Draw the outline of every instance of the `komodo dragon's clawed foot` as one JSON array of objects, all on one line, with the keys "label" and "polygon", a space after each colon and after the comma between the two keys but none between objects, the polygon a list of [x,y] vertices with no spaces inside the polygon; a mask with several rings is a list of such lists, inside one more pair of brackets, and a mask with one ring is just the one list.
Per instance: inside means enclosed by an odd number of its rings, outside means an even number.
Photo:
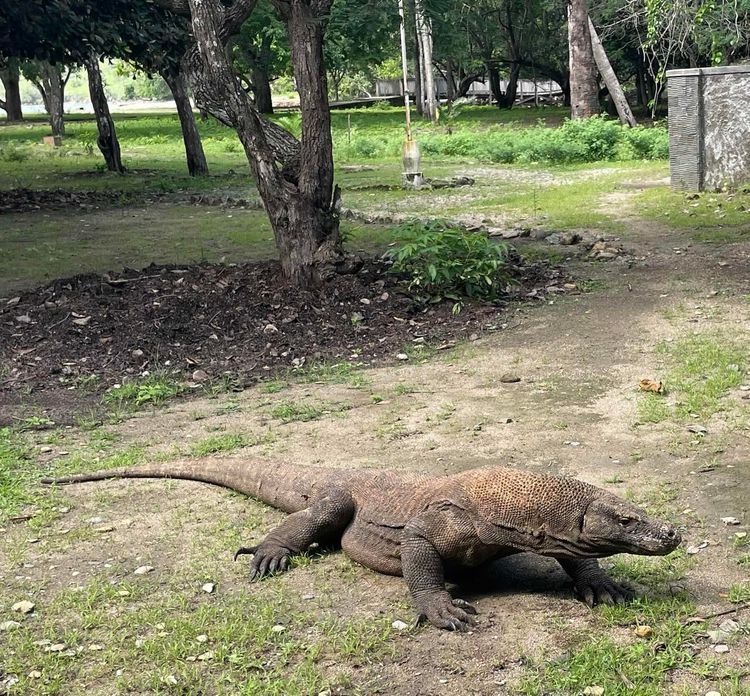
[{"label": "komodo dragon's clawed foot", "polygon": [[574,585],[574,591],[575,595],[590,607],[600,604],[611,605],[622,605],[634,598],[634,594],[630,589],[616,583],[607,576],[603,574],[600,576],[577,581]]},{"label": "komodo dragon's clawed foot", "polygon": [[447,591],[431,593],[414,599],[418,612],[416,623],[419,624],[426,621],[439,628],[455,631],[467,631],[475,622],[473,615],[477,615],[477,610],[469,603],[460,599],[453,599]]},{"label": "komodo dragon's clawed foot", "polygon": [[254,547],[245,547],[241,548],[235,553],[234,560],[236,561],[239,556],[244,555],[253,555],[254,557],[250,565],[250,581],[259,580],[272,575],[289,570],[291,562],[291,552],[286,548],[274,545],[261,544]]}]

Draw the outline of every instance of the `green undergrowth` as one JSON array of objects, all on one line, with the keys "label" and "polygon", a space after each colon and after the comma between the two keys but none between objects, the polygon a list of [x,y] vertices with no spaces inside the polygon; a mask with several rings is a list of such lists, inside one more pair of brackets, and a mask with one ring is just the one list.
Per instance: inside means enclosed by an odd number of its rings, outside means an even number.
[{"label": "green undergrowth", "polygon": [[640,423],[657,423],[671,419],[681,422],[697,418],[706,419],[731,407],[725,398],[729,392],[742,384],[747,374],[748,358],[747,344],[739,335],[723,333],[698,333],[670,342],[662,342],[657,347],[657,354],[665,365],[664,381],[665,394],[647,393],[639,396],[638,413]]},{"label": "green undergrowth", "polygon": [[[596,613],[595,626],[589,634],[580,634],[573,639],[566,654],[561,657],[550,656],[548,661],[535,658],[518,688],[519,693],[537,696],[552,694],[576,696],[585,693],[588,687],[600,687],[607,696],[625,696],[631,694],[642,696],[662,696],[670,675],[674,670],[691,668],[696,662],[691,644],[702,629],[702,625],[684,625],[684,620],[695,612],[694,605],[682,598],[648,600],[643,598],[622,607],[603,607]],[[649,626],[653,632],[646,638],[637,638],[633,629],[637,626]]]},{"label": "green undergrowth", "polygon": [[178,381],[172,376],[162,372],[155,372],[144,378],[141,378],[113,386],[103,395],[103,403],[121,408],[134,410],[150,406],[159,406],[182,393],[185,389],[184,385]]},{"label": "green undergrowth", "polygon": [[[143,694],[200,694],[256,696],[288,696],[316,694],[328,688],[348,689],[354,686],[344,670],[325,673],[323,664],[340,664],[349,659],[364,667],[392,651],[390,618],[346,619],[326,614],[322,618],[293,602],[293,594],[268,582],[259,592],[221,593],[209,596],[197,589],[164,592],[147,579],[111,582],[101,575],[79,589],[68,589],[38,608],[33,616],[4,638],[3,673],[18,679],[13,692],[43,696],[74,693]],[[44,649],[56,644],[54,651]]]},{"label": "green undergrowth", "polygon": [[227,433],[209,436],[189,446],[189,455],[196,457],[203,457],[214,454],[230,452],[239,449],[247,447],[254,447],[263,444],[269,444],[273,442],[275,438],[272,431],[268,431],[262,435],[254,436],[242,433]]}]

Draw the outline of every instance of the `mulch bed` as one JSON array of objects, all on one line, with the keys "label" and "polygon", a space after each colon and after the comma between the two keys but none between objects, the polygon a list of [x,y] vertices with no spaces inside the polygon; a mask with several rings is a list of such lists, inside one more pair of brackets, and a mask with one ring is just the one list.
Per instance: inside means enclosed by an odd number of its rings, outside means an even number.
[{"label": "mulch bed", "polygon": [[[467,304],[459,315],[453,314],[451,302],[423,308],[404,295],[382,261],[371,260],[356,274],[338,276],[317,292],[303,292],[283,281],[278,261],[232,265],[151,266],[141,271],[127,270],[120,274],[88,274],[62,280],[13,298],[0,298],[0,422],[9,420],[13,408],[23,403],[63,410],[99,400],[101,393],[113,385],[158,370],[170,370],[187,382],[211,382],[226,375],[244,385],[292,368],[334,360],[376,365],[402,358],[406,346],[422,343],[439,347],[500,326],[508,320],[504,308],[479,304]],[[550,292],[562,292],[562,271],[542,264],[519,263],[514,272],[519,284],[508,299],[543,298]]]}]

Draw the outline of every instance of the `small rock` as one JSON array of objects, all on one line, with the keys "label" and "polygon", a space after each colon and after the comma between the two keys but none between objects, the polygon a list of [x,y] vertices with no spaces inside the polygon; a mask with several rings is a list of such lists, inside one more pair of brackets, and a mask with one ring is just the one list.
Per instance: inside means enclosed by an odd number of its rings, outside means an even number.
[{"label": "small rock", "polygon": [[196,636],[196,641],[200,643],[204,643],[208,642],[208,636],[204,634],[203,634]]},{"label": "small rock", "polygon": [[87,326],[90,322],[92,317],[88,316],[87,317],[83,317],[77,318],[72,320],[72,323],[77,325],[80,326]]},{"label": "small rock", "polygon": [[107,533],[115,531],[115,527],[110,525],[105,525],[103,526],[98,526],[93,528],[93,531],[97,533]]},{"label": "small rock", "polygon": [[206,583],[201,588],[203,592],[210,594],[214,592],[215,590],[215,584],[213,583]]},{"label": "small rock", "polygon": [[745,532],[735,532],[734,537],[738,540],[743,540],[747,538],[749,533]]},{"label": "small rock", "polygon": [[14,297],[7,301],[6,305],[10,307],[19,304],[20,300],[20,297]]},{"label": "small rock", "polygon": [[264,327],[263,332],[266,336],[267,335],[274,333],[278,333],[279,331],[277,327],[273,324],[268,324]]},{"label": "small rock", "polygon": [[12,620],[10,621],[5,621],[0,624],[0,631],[8,631],[13,630],[20,627],[21,623]]},{"label": "small rock", "polygon": [[409,357],[408,355],[404,353],[401,353],[396,356],[398,360],[403,361],[405,361],[409,359]]},{"label": "small rock", "polygon": [[692,424],[687,427],[687,431],[693,433],[706,435],[708,433],[708,429],[705,426],[697,424]]},{"label": "small rock", "polygon": [[469,341],[474,342],[478,340],[479,338],[478,334],[474,333],[469,336]]},{"label": "small rock", "polygon": [[731,619],[729,619],[722,622],[719,627],[719,630],[729,635],[736,633],[741,629],[739,623]]},{"label": "small rock", "polygon": [[511,373],[505,373],[500,378],[500,382],[507,384],[517,383],[521,382],[521,377],[515,374]]},{"label": "small rock", "polygon": [[141,349],[136,349],[131,352],[132,357],[135,358],[142,358],[144,355],[144,351],[140,350]]},{"label": "small rock", "polygon": [[62,643],[55,644],[51,644],[44,648],[44,652],[62,653],[66,649],[66,645]]},{"label": "small rock", "polygon": [[29,315],[22,315],[16,317],[16,321],[19,323],[24,324],[30,324],[32,320],[31,319]]},{"label": "small rock", "polygon": [[361,298],[360,301],[361,304],[366,305],[370,305],[372,301],[366,298]]},{"label": "small rock", "polygon": [[390,294],[388,292],[384,292],[380,297],[381,301],[386,301],[390,298]]},{"label": "small rock", "polygon": [[721,696],[720,692],[714,691],[708,691],[710,692],[706,692],[705,696]]},{"label": "small rock", "polygon": [[401,631],[405,630],[408,628],[408,624],[400,620],[396,620],[392,622],[392,627],[396,630]]},{"label": "small rock", "polygon": [[554,233],[546,237],[546,242],[551,245],[560,245],[569,246],[578,244],[582,239],[581,235],[575,232],[560,232],[558,233]]},{"label": "small rock", "polygon": [[130,592],[127,590],[119,590],[117,593],[117,595],[122,597],[126,597],[130,596]]},{"label": "small rock", "polygon": [[313,594],[305,594],[307,595],[303,595],[302,598],[303,600],[307,601],[311,600],[315,598],[315,595]]},{"label": "small rock", "polygon": [[332,694],[331,690],[327,689],[320,692],[319,692],[318,696],[332,696]]},{"label": "small rock", "polygon": [[724,644],[719,644],[714,646],[714,651],[719,654],[721,654],[728,653],[730,649],[728,645]]},{"label": "small rock", "polygon": [[171,685],[175,685],[179,684],[177,678],[173,675],[169,675],[165,677],[164,676],[163,681],[166,683]]},{"label": "small rock", "polygon": [[155,570],[155,568],[151,566],[145,565],[137,568],[134,572],[135,575],[144,575],[149,573]]},{"label": "small rock", "polygon": [[740,524],[740,522],[737,518],[733,517],[722,517],[721,520],[725,525],[730,526],[735,526]]},{"label": "small rock", "polygon": [[286,627],[282,625],[279,624],[272,626],[271,631],[272,633],[276,633],[278,634],[286,631]]},{"label": "small rock", "polygon": [[740,391],[746,392],[750,392],[750,385],[742,385],[739,387]]},{"label": "small rock", "polygon": [[653,635],[653,630],[651,626],[645,625],[640,625],[635,628],[635,635],[641,638],[647,638]]},{"label": "small rock", "polygon": [[25,600],[15,603],[12,607],[12,611],[21,613],[28,614],[34,611],[35,606],[32,602]]},{"label": "small rock", "polygon": [[694,555],[699,553],[700,552],[700,548],[696,546],[688,546],[685,552],[689,555]]},{"label": "small rock", "polygon": [[203,370],[197,370],[193,372],[191,377],[194,382],[201,383],[208,381],[210,378],[208,374]]},{"label": "small rock", "polygon": [[43,446],[39,448],[39,452],[43,454],[50,453],[54,451],[54,448],[49,446]]},{"label": "small rock", "polygon": [[102,651],[105,649],[103,645],[94,643],[89,645],[88,650],[91,651],[95,652]]},{"label": "small rock", "polygon": [[584,696],[603,696],[605,693],[605,689],[600,686],[587,686],[583,691]]},{"label": "small rock", "polygon": [[27,674],[28,678],[33,679],[38,679],[42,677],[42,673],[37,670],[33,670]]},{"label": "small rock", "polygon": [[98,516],[90,518],[86,521],[90,524],[95,525],[103,523],[105,520],[101,517]]},{"label": "small rock", "polygon": [[211,659],[215,656],[214,655],[213,651],[209,651],[197,656],[197,660],[200,661],[206,661]]}]

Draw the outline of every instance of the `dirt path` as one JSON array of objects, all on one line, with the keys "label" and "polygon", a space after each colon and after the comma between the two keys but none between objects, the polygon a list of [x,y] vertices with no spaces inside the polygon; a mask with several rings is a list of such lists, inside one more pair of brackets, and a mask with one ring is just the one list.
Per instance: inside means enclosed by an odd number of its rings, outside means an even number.
[{"label": "dirt path", "polygon": [[[737,562],[743,551],[740,534],[750,526],[750,446],[745,393],[735,386],[727,390],[721,409],[696,419],[664,418],[660,423],[642,424],[640,379],[663,379],[670,366],[669,350],[696,333],[745,346],[749,345],[748,244],[717,246],[691,244],[689,236],[634,217],[627,191],[601,203],[616,206],[627,230],[620,241],[634,252],[635,263],[578,264],[574,271],[595,281],[596,291],[517,310],[504,329],[437,358],[369,371],[339,383],[289,385],[274,394],[260,388],[221,398],[193,400],[107,428],[121,449],[140,445],[152,456],[206,443],[206,439],[240,435],[263,442],[232,456],[270,456],[308,465],[410,467],[448,473],[499,461],[534,470],[570,474],[633,497],[674,518],[683,527],[687,546],[708,545],[684,559],[684,572],[660,584],[650,576],[637,585],[647,594],[665,597],[684,589],[699,615],[731,607],[727,593],[748,580],[748,570]],[[220,587],[218,598],[243,593],[259,601],[274,583],[296,607],[307,606],[314,614],[367,621],[411,619],[403,581],[379,576],[347,563],[339,554],[319,559],[272,583],[248,587],[243,569],[228,562],[233,541],[255,539],[282,516],[250,501],[196,484],[121,482],[66,489],[61,504],[72,509],[40,532],[13,525],[4,536],[0,558],[5,572],[3,601],[29,593],[43,606],[69,588],[100,577],[121,581],[130,568],[155,565],[149,602],[161,602],[182,578],[212,578]],[[546,660],[557,660],[598,635],[622,645],[635,642],[631,626],[609,625],[572,598],[564,576],[550,564],[523,560],[496,568],[497,584],[491,591],[472,594],[481,614],[477,631],[467,637],[428,629],[389,637],[389,649],[365,657],[322,659],[322,670],[334,693],[447,694],[519,694],[521,678]],[[749,693],[748,677],[720,681],[722,669],[748,673],[747,611],[737,617],[747,632],[729,640],[729,651],[719,655],[704,634],[693,641],[684,668],[672,670],[663,685],[645,683],[627,693]],[[87,684],[89,693],[112,693],[104,681],[105,665],[73,669],[75,688]],[[272,413],[278,406],[313,406],[314,419],[284,423]],[[97,516],[116,527],[104,536],[81,534]],[[548,684],[545,691],[525,684],[526,693],[584,693],[584,682],[577,690]],[[45,458],[75,446],[73,432]],[[53,540],[68,528],[75,537],[60,546]],[[514,372],[521,382],[507,385],[499,377]],[[690,423],[705,426],[707,435],[687,431]],[[304,622],[296,629],[302,636],[317,629]],[[717,669],[691,669],[692,664],[710,664],[719,661]],[[643,658],[657,660],[657,640]],[[741,525],[727,527],[722,517],[737,517]],[[205,693],[227,693],[216,686]],[[673,394],[664,398],[676,409]]]}]

